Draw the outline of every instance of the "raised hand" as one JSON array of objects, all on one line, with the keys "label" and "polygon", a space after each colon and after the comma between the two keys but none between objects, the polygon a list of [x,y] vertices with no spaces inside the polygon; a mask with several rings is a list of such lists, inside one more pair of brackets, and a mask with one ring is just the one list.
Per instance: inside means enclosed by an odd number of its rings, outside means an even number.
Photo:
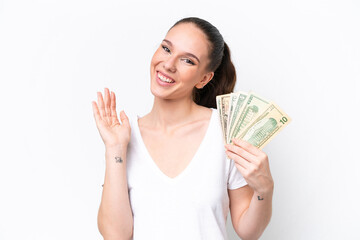
[{"label": "raised hand", "polygon": [[268,157],[263,151],[257,148],[244,140],[240,139],[233,138],[232,140],[233,144],[225,144],[226,153],[229,158],[234,160],[237,168],[245,179],[251,188],[257,193],[262,195],[263,194],[271,193],[273,190],[273,185],[274,185],[269,166]]},{"label": "raised hand", "polygon": [[130,140],[131,133],[131,129],[128,118],[122,109],[120,115],[121,123],[119,122],[116,111],[116,100],[115,93],[111,91],[111,96],[108,88],[105,88],[104,91],[105,99],[105,103],[101,92],[97,92],[98,104],[94,101],[92,101],[93,112],[97,127],[104,143],[106,148],[110,148],[123,146],[127,146]]}]

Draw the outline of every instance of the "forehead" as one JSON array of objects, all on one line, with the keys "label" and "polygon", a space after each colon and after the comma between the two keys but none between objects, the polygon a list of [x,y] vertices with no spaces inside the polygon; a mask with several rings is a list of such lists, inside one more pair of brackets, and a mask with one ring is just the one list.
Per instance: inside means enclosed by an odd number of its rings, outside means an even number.
[{"label": "forehead", "polygon": [[166,39],[172,42],[174,48],[178,51],[188,52],[193,54],[197,56],[201,60],[199,61],[206,59],[208,55],[208,48],[209,44],[204,33],[197,27],[193,24],[189,23],[181,23],[172,28],[167,34],[165,38]]}]

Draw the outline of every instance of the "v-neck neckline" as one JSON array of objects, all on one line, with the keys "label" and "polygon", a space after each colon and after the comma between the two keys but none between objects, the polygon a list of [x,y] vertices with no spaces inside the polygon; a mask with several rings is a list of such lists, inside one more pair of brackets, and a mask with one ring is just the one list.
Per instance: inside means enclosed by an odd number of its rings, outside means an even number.
[{"label": "v-neck neckline", "polygon": [[151,156],[150,153],[147,148],[141,134],[139,125],[138,120],[140,118],[138,115],[136,116],[135,129],[136,134],[139,141],[140,146],[145,154],[147,159],[160,177],[169,182],[175,182],[184,177],[185,174],[192,168],[195,163],[194,163],[198,158],[198,156],[201,152],[209,137],[212,128],[212,124],[214,121],[214,113],[215,109],[211,108],[210,108],[212,111],[208,125],[205,134],[202,139],[196,151],[191,160],[183,170],[176,176],[172,178],[165,174],[158,166]]}]

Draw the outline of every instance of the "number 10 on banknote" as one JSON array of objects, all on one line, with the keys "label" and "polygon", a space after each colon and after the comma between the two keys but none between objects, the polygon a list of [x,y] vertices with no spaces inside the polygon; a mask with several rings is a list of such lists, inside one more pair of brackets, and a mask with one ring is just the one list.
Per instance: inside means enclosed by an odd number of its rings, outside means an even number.
[{"label": "number 10 on banknote", "polygon": [[263,98],[251,91],[248,93],[240,91],[239,92],[220,95],[216,97],[217,108],[219,113],[224,143],[232,143],[232,138],[239,138],[244,140],[261,149],[275,137],[285,126],[291,122],[291,118],[277,105],[273,102]]}]

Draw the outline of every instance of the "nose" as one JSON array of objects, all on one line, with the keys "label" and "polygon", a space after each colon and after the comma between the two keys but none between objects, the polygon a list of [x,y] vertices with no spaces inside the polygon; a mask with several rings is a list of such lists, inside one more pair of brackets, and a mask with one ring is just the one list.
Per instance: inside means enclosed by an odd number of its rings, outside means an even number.
[{"label": "nose", "polygon": [[171,56],[170,56],[164,61],[163,65],[164,69],[165,69],[171,72],[175,72],[176,70],[176,58]]}]

